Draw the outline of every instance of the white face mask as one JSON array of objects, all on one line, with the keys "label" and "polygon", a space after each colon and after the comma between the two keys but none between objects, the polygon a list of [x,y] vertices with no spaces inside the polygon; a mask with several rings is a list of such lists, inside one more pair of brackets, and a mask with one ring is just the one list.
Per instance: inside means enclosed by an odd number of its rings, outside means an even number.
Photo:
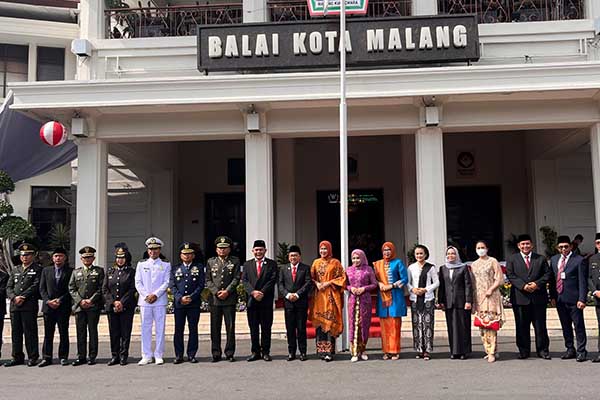
[{"label": "white face mask", "polygon": [[476,249],[476,252],[479,257],[483,257],[487,255],[487,249],[483,248],[479,248],[481,249]]}]

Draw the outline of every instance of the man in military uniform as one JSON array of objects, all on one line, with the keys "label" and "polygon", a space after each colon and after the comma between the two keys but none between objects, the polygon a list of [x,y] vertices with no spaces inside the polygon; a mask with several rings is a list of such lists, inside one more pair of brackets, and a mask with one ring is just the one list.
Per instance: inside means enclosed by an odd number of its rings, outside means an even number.
[{"label": "man in military uniform", "polygon": [[[83,266],[77,267],[72,274],[69,283],[69,291],[73,301],[73,309],[76,319],[77,343],[77,358],[71,365],[78,366],[83,364],[87,361],[88,365],[95,365],[98,352],[98,324],[103,303],[102,288],[105,273],[102,267],[93,265],[96,251],[92,246],[85,246],[79,250],[79,252]],[[89,331],[89,358],[86,358],[87,336]]]},{"label": "man in military uniform", "polygon": [[205,279],[204,266],[195,261],[195,250],[189,242],[184,242],[179,248],[181,263],[175,266],[171,269],[170,288],[174,298],[174,318],[175,322],[174,339],[175,359],[173,364],[179,364],[183,362],[184,346],[184,331],[186,318],[187,318],[189,335],[186,355],[191,363],[197,363],[196,354],[198,350],[198,326],[200,315],[201,293],[205,286]]},{"label": "man in military uniform", "polygon": [[[1,356],[1,352],[3,341],[2,339],[3,335],[4,319],[6,312],[6,293],[7,283],[9,276],[7,272],[0,268],[0,358]],[[1,362],[0,365],[1,367]]]},{"label": "man in military uniform", "polygon": [[[142,358],[137,365],[146,365],[152,362],[152,356],[157,365],[165,364],[163,358],[167,300],[167,291],[169,284],[171,267],[170,263],[161,260],[160,255],[163,242],[154,236],[145,241],[149,258],[139,262],[136,269],[135,280],[135,285],[139,294],[138,303],[140,307],[141,323]],[[152,351],[152,329],[155,324],[156,342],[154,353]]]},{"label": "man in military uniform", "polygon": [[53,251],[52,256],[53,265],[44,268],[41,275],[40,282],[40,293],[42,300],[42,311],[44,315],[44,340],[42,348],[42,353],[43,359],[38,367],[44,367],[52,364],[54,334],[56,326],[58,326],[60,340],[58,353],[61,365],[68,365],[69,343],[69,335],[68,331],[71,312],[71,296],[69,292],[69,282],[73,271],[66,263],[66,250],[62,248],[58,248]]},{"label": "man in military uniform", "polygon": [[27,243],[23,243],[19,247],[21,265],[17,266],[11,271],[7,285],[7,294],[10,301],[10,310],[12,334],[12,360],[5,364],[7,367],[24,364],[23,341],[23,335],[25,338],[25,345],[28,357],[28,367],[38,364],[39,354],[38,330],[37,321],[40,276],[42,269],[40,265],[34,262],[35,248]]},{"label": "man in military uniform", "polygon": [[219,236],[215,241],[217,257],[212,257],[207,261],[206,278],[206,286],[211,292],[210,302],[211,330],[212,361],[216,362],[220,361],[222,356],[221,341],[221,330],[223,318],[225,321],[227,339],[225,349],[225,358],[231,362],[235,361],[234,355],[235,351],[235,318],[237,299],[237,287],[240,282],[240,262],[238,258],[230,255],[232,240],[225,236]]},{"label": "man in military uniform", "polygon": [[[588,283],[589,289],[595,301],[595,309],[598,322],[598,326],[600,330],[600,233],[596,233],[595,240],[595,246],[598,252],[589,259],[589,276]],[[591,361],[595,363],[600,362],[600,335],[598,341],[598,348],[599,354]]]}]

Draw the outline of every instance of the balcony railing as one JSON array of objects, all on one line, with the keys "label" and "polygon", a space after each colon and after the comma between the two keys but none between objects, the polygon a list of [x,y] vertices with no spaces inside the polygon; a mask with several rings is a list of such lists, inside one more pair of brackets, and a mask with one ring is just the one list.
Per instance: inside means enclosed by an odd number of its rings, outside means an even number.
[{"label": "balcony railing", "polygon": [[526,22],[539,21],[549,21],[579,19],[585,18],[584,7],[585,0],[438,0],[438,4],[439,14],[461,14],[470,13],[477,14],[479,23]]},{"label": "balcony railing", "polygon": [[[268,6],[271,22],[293,21],[299,21],[311,19],[306,0],[268,0]],[[411,0],[369,0],[367,12],[367,17],[380,17],[407,16],[411,15]],[[315,17],[319,19],[324,17]]]},{"label": "balcony railing", "polygon": [[105,13],[107,31],[105,36],[112,39],[125,38],[181,36],[195,35],[197,31],[197,25],[212,25],[238,23],[242,23],[242,2],[229,4],[215,4],[163,7],[125,8],[107,9]]}]

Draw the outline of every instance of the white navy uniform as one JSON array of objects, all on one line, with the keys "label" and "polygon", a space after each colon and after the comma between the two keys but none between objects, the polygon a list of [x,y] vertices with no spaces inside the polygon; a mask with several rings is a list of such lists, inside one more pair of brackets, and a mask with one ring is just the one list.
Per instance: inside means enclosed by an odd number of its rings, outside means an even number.
[{"label": "white navy uniform", "polygon": [[[150,359],[154,356],[155,359],[163,359],[164,346],[167,299],[167,289],[169,285],[171,266],[169,262],[162,261],[160,258],[154,259],[150,258],[137,263],[135,278],[135,286],[139,294],[138,304],[140,308],[142,328],[141,326],[142,354],[144,358]],[[152,352],[152,329],[153,323],[155,324],[156,338],[156,346],[154,352]],[[145,301],[145,298],[151,294],[157,295],[157,299],[154,303],[150,304]]]}]

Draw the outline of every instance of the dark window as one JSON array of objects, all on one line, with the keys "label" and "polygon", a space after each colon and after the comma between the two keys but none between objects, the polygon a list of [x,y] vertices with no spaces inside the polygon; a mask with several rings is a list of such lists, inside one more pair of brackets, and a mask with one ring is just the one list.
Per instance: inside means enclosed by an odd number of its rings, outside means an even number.
[{"label": "dark window", "polygon": [[7,85],[10,82],[23,82],[28,80],[28,46],[5,44],[0,44],[0,94],[5,98],[8,92]]},{"label": "dark window", "polygon": [[236,158],[234,159],[228,159],[227,177],[228,181],[228,185],[244,185],[245,181],[245,160],[242,158]]},{"label": "dark window", "polygon": [[41,81],[65,80],[64,72],[65,56],[65,48],[37,47],[37,80]]},{"label": "dark window", "polygon": [[70,210],[72,203],[72,193],[70,187],[32,187],[31,206],[31,223],[35,226],[40,245],[42,250],[51,250],[51,233],[53,228],[57,225],[62,224],[65,228],[70,228]]}]

